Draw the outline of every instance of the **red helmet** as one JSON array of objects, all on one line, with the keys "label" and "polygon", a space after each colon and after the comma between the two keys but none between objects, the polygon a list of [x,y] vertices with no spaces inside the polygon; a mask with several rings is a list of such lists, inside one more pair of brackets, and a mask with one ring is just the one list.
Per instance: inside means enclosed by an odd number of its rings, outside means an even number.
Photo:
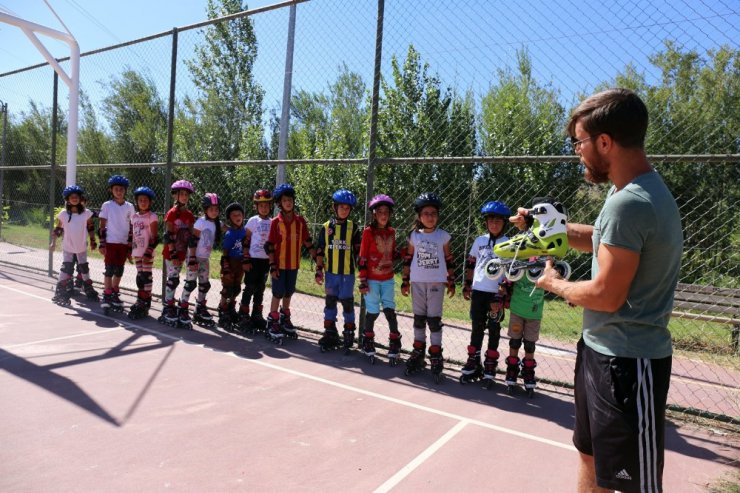
[{"label": "red helmet", "polygon": [[254,193],[253,198],[253,202],[257,203],[264,202],[272,202],[273,198],[272,191],[265,189],[259,189]]}]

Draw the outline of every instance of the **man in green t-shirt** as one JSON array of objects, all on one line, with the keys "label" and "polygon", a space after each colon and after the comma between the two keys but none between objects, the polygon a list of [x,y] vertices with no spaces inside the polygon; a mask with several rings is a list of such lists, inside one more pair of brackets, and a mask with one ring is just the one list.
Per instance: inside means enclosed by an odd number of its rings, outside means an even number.
[{"label": "man in green t-shirt", "polygon": [[[559,296],[572,304],[584,307],[583,335],[578,345],[575,382],[575,415],[574,444],[580,453],[578,491],[661,491],[664,456],[665,407],[670,380],[672,356],[671,337],[667,328],[680,266],[683,238],[679,213],[675,200],[661,178],[648,162],[644,146],[648,117],[646,106],[634,92],[624,89],[610,89],[588,97],[573,112],[567,128],[575,152],[580,156],[587,180],[594,183],[612,182],[613,186],[594,225],[567,224],[569,246],[581,251],[593,253],[592,278],[586,281],[570,282],[560,278],[550,262],[536,285]],[[510,221],[519,224],[524,221],[525,209]]]}]

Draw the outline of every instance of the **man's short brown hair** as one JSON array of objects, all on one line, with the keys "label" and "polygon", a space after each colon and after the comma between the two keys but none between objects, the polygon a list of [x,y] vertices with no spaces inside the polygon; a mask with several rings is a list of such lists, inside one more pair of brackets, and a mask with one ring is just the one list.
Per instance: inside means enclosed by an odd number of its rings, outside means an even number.
[{"label": "man's short brown hair", "polygon": [[575,137],[575,123],[580,122],[586,132],[592,137],[604,133],[609,135],[618,145],[628,148],[643,148],[648,124],[648,112],[646,106],[636,93],[630,90],[621,88],[616,88],[603,91],[593,95],[582,101],[572,114],[566,130],[571,138]]}]

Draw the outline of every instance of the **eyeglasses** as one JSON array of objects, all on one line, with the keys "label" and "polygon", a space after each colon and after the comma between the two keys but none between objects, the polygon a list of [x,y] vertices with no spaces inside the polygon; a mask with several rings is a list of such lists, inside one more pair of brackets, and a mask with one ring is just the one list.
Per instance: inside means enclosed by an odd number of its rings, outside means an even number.
[{"label": "eyeglasses", "polygon": [[570,137],[570,141],[571,145],[572,146],[574,151],[578,151],[582,143],[593,139],[596,136],[590,136],[590,137],[579,140],[575,140],[575,137]]}]

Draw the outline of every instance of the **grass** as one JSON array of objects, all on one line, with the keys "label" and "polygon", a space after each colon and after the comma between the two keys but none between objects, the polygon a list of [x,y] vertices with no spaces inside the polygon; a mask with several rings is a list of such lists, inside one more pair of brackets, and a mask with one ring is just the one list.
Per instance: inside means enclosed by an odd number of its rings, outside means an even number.
[{"label": "grass", "polygon": [[[740,357],[732,351],[730,327],[726,324],[674,318],[670,322],[669,326],[674,342],[675,354],[689,358],[693,358],[736,370],[740,370]],[[571,307],[561,300],[546,300],[542,329],[542,337],[575,344],[581,333],[582,309]],[[42,249],[48,248],[48,230],[39,226],[23,226],[3,224],[2,231],[3,240],[9,243]],[[469,325],[469,303],[461,297],[461,288],[459,285],[454,299],[445,299],[445,318],[452,323],[465,326]],[[324,297],[324,288],[314,283],[314,266],[310,260],[303,258],[296,288],[299,292],[319,297]],[[396,274],[396,302],[398,312],[411,313],[411,298],[402,296],[400,292],[401,277]],[[210,269],[211,278],[219,278],[221,251],[214,251],[211,256]],[[162,269],[162,255],[156,254],[154,266]],[[99,252],[90,252],[90,258],[101,258]],[[62,249],[59,240],[57,250]],[[359,294],[355,293],[356,298],[359,302]]]}]

